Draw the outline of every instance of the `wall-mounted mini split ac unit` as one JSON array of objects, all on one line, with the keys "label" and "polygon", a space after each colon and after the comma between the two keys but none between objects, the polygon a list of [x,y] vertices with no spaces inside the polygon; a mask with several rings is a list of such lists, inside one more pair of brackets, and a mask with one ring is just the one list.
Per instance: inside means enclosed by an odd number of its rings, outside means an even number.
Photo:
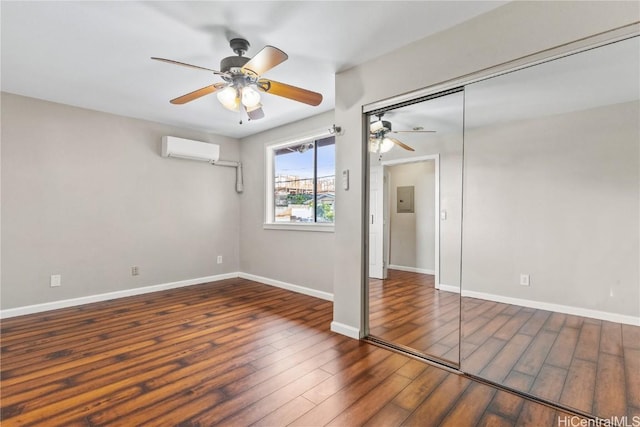
[{"label": "wall-mounted mini split ac unit", "polygon": [[170,136],[162,136],[162,157],[173,157],[204,161],[214,163],[219,160],[220,149],[219,145],[198,141],[191,140]]}]

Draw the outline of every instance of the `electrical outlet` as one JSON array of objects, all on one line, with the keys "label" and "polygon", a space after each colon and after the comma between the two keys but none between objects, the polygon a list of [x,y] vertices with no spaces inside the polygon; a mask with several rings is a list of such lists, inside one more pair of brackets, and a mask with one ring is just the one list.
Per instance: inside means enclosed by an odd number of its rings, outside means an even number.
[{"label": "electrical outlet", "polygon": [[61,285],[61,275],[51,275],[50,280],[50,287],[60,287]]},{"label": "electrical outlet", "polygon": [[529,286],[530,284],[530,276],[527,274],[521,274],[520,277],[520,285],[525,286]]},{"label": "electrical outlet", "polygon": [[132,266],[131,269],[131,274],[132,276],[136,276],[139,275],[139,267],[137,266]]},{"label": "electrical outlet", "polygon": [[223,259],[222,255],[218,255],[217,258],[217,264],[221,264],[223,263]]}]

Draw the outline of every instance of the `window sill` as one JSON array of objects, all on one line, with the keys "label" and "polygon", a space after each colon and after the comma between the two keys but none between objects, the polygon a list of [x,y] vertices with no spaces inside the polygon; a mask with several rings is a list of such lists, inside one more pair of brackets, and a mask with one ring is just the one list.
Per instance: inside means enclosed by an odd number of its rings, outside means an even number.
[{"label": "window sill", "polygon": [[325,232],[334,232],[334,224],[314,224],[292,223],[263,223],[263,229],[277,230],[298,231]]}]

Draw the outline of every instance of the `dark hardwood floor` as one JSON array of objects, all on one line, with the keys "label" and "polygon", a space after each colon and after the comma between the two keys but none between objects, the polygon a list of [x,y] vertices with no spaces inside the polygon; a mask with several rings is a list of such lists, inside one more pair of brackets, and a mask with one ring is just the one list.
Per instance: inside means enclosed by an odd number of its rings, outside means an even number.
[{"label": "dark hardwood floor", "polygon": [[460,353],[459,340],[460,298],[459,294],[443,291],[439,291],[434,288],[434,276],[431,275],[388,269],[388,278],[383,280],[369,279],[369,324],[370,334],[383,340],[413,349],[419,352],[452,362],[456,365],[459,363]]},{"label": "dark hardwood floor", "polygon": [[458,348],[458,294],[435,290],[434,276],[388,269],[388,280],[370,279],[370,334],[442,359],[458,361],[458,351],[461,356],[461,370],[535,396],[603,418],[627,416],[627,420],[640,420],[640,327],[466,297],[462,297],[462,345]]},{"label": "dark hardwood floor", "polygon": [[463,297],[462,347],[462,364],[463,370],[517,389],[602,418],[620,417],[627,416],[629,420],[637,419],[640,424],[640,327],[471,298]]},{"label": "dark hardwood floor", "polygon": [[2,320],[0,404],[3,426],[93,426],[112,425],[131,426],[210,425],[317,426],[388,426],[405,425],[428,426],[544,426],[558,425],[558,416],[566,420],[569,415],[388,350],[330,332],[332,303],[241,279],[229,280]]}]

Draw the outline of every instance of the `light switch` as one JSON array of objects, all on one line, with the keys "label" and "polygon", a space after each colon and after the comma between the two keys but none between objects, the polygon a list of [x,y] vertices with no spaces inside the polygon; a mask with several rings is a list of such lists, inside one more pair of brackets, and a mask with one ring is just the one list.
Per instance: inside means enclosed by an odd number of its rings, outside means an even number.
[{"label": "light switch", "polygon": [[342,181],[343,189],[345,190],[349,190],[349,171],[348,169],[342,171]]},{"label": "light switch", "polygon": [[447,218],[447,214],[446,210],[441,210],[440,217],[441,220],[446,220]]}]

